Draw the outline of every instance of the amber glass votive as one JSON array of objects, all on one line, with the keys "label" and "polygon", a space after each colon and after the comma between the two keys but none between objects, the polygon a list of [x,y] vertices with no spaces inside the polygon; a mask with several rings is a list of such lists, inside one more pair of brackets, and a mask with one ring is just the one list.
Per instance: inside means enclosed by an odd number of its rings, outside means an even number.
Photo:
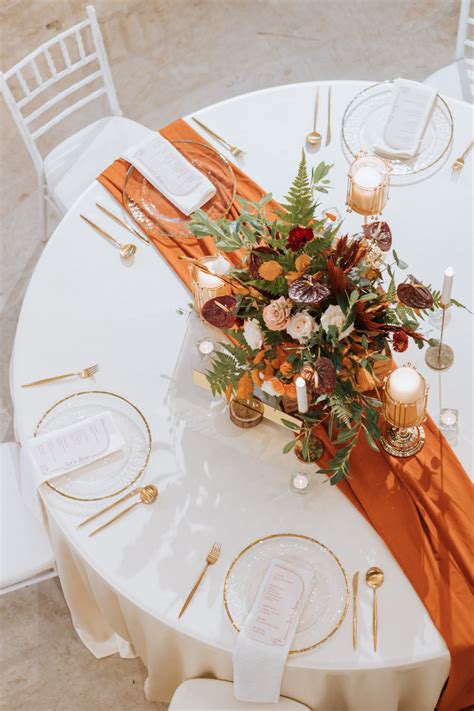
[{"label": "amber glass votive", "polygon": [[[201,314],[202,306],[209,300],[218,296],[228,295],[232,294],[232,288],[217,274],[209,273],[201,269],[194,263],[190,268],[194,305],[197,313]],[[199,262],[205,266],[211,272],[218,257],[212,256],[202,258]]]},{"label": "amber glass votive", "polygon": [[428,387],[423,377],[412,367],[408,365],[396,370],[386,379],[383,390],[383,414],[385,422],[382,428],[381,446],[388,452],[394,456],[404,457],[413,455],[420,450],[424,443],[424,431],[421,425],[426,416],[426,412],[428,393]]},{"label": "amber glass votive", "polygon": [[390,177],[390,166],[386,161],[375,155],[360,155],[354,161],[350,167],[348,175],[348,182],[346,204],[347,208],[367,217],[381,214],[386,204],[388,197]]}]

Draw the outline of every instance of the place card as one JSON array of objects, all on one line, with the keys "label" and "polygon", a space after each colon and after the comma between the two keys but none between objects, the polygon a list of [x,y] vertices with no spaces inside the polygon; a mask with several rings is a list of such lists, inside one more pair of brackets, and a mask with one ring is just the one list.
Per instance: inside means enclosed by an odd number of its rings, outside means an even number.
[{"label": "place card", "polygon": [[413,157],[418,151],[437,96],[436,90],[418,82],[399,78],[394,83],[392,95],[392,101],[388,118],[383,135],[384,144],[377,145],[377,152],[385,156],[405,158]]},{"label": "place card", "polygon": [[250,614],[250,622],[246,629],[247,636],[254,641],[273,646],[287,646],[291,645],[295,629],[300,616],[305,596],[305,591],[309,590],[313,577],[311,572],[302,568],[296,568],[280,560],[272,560],[263,582],[256,602]]},{"label": "place card", "polygon": [[28,443],[29,452],[33,462],[44,481],[77,469],[122,449],[125,443],[123,438],[114,421],[112,415],[108,410],[97,415],[87,418],[67,427],[30,439]]},{"label": "place card", "polygon": [[123,157],[130,162],[144,177],[182,212],[186,215],[190,214],[208,201],[217,191],[208,178],[199,171],[168,141],[157,132],[151,136],[146,138],[139,146],[124,153]]}]

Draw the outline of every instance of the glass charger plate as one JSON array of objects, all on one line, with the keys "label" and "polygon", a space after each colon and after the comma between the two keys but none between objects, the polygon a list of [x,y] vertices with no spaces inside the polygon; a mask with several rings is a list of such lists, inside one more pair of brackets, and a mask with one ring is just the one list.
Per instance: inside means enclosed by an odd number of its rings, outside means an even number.
[{"label": "glass charger plate", "polygon": [[[387,81],[370,86],[358,93],[347,106],[342,121],[342,137],[344,145],[352,157],[356,157],[361,151],[375,154],[374,143],[375,138],[382,135],[389,115],[393,85],[393,81]],[[392,168],[392,176],[403,176],[412,175],[428,169],[443,158],[451,144],[453,135],[453,119],[448,104],[438,95],[431,116],[425,131],[418,153],[412,159],[404,159],[388,160]]]},{"label": "glass charger plate", "polygon": [[339,561],[332,551],[321,543],[309,537],[293,534],[274,534],[254,542],[242,550],[232,563],[227,573],[224,586],[224,604],[226,612],[234,628],[239,632],[254,602],[264,576],[272,559],[276,558],[297,566],[309,569],[313,572],[313,585],[297,627],[290,654],[306,652],[321,644],[334,634],[343,622],[347,609],[349,593],[346,573]]},{"label": "glass charger plate", "polygon": [[[165,197],[144,178],[142,174],[131,165],[127,172],[122,193],[123,205],[133,218],[152,237],[193,237],[186,227],[190,219],[183,214]],[[229,162],[217,151],[211,147],[198,142],[187,140],[171,141],[173,146],[183,154],[191,164],[207,177],[216,189],[216,194],[201,208],[214,220],[224,217],[228,213],[235,196],[235,177]]]},{"label": "glass charger plate", "polygon": [[34,432],[34,437],[62,428],[103,412],[109,410],[125,442],[124,448],[119,452],[106,456],[92,463],[48,481],[47,485],[63,497],[79,501],[96,501],[112,497],[122,492],[136,482],[146,468],[150,455],[152,442],[150,428],[144,416],[136,406],[122,396],[106,391],[82,391],[62,399],[47,410],[38,423]]}]

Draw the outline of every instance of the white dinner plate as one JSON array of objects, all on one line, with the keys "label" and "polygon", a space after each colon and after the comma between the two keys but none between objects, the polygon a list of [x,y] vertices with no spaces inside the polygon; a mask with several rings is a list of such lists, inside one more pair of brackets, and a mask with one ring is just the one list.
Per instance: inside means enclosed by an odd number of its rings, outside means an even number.
[{"label": "white dinner plate", "polygon": [[149,426],[144,416],[136,406],[122,396],[106,391],[82,391],[66,397],[50,407],[40,420],[34,432],[35,437],[76,423],[105,411],[110,411],[116,425],[122,436],[125,443],[121,451],[108,455],[90,464],[55,478],[47,483],[50,488],[66,498],[81,501],[97,501],[117,495],[136,482],[145,470],[150,456],[152,440]]},{"label": "white dinner plate", "polygon": [[256,599],[257,593],[270,563],[275,558],[299,567],[309,569],[313,574],[312,587],[301,615],[289,654],[306,652],[321,644],[334,634],[340,627],[346,614],[349,596],[347,577],[346,573],[338,559],[331,550],[321,543],[309,537],[295,534],[275,534],[255,541],[242,550],[232,563],[227,573],[224,586],[224,603],[227,614],[234,628],[239,632]]}]

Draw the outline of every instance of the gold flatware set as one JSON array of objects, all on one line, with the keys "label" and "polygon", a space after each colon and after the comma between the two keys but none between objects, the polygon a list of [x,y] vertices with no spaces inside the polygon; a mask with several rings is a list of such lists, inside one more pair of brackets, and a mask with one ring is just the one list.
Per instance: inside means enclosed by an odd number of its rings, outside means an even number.
[{"label": "gold flatware set", "polygon": [[455,172],[460,172],[464,166],[465,162],[465,158],[468,154],[474,145],[474,141],[471,140],[462,155],[458,157],[455,161],[452,166],[452,170]]},{"label": "gold flatware set", "polygon": [[77,372],[72,372],[54,376],[44,378],[24,384],[20,387],[25,388],[30,387],[55,381],[72,377],[78,377],[83,379],[92,377],[94,375],[99,371],[99,364],[94,365],[86,368]]},{"label": "gold flatware set", "polygon": [[[365,578],[367,584],[373,591],[372,625],[373,639],[373,647],[375,653],[377,651],[378,629],[378,616],[376,590],[381,587],[384,581],[384,573],[379,567],[373,566],[367,570]],[[359,572],[357,570],[352,579],[353,606],[352,631],[353,647],[354,651],[357,647],[358,637],[358,594]]]},{"label": "gold flatware set", "polygon": [[245,154],[243,150],[234,146],[229,143],[223,138],[218,134],[198,119],[192,116],[192,120],[208,133],[225,147],[234,157],[238,157]]},{"label": "gold flatware set", "polygon": [[80,217],[87,223],[99,234],[108,240],[116,246],[120,251],[120,255],[124,260],[128,260],[132,258],[135,254],[137,249],[136,245],[132,244],[125,244],[120,242],[107,232],[104,230],[91,220],[85,216],[81,214]]},{"label": "gold flatware set", "polygon": [[89,537],[94,535],[125,515],[141,504],[149,505],[155,502],[158,497],[158,490],[156,486],[152,484],[136,488],[126,494],[126,495],[85,519],[77,526],[79,528],[89,523],[114,508],[119,504],[139,494],[139,499],[131,505],[121,511],[113,517],[89,533]]},{"label": "gold flatware set", "polygon": [[187,597],[179,613],[178,618],[182,616],[192,599],[202,580],[204,576],[207,571],[208,567],[214,565],[217,561],[219,557],[221,550],[221,544],[215,542],[209,551],[209,552],[206,558],[206,562],[193,587]]},{"label": "gold flatware set", "polygon": [[[319,86],[316,90],[313,118],[313,129],[306,136],[306,142],[314,148],[318,149],[322,142],[322,135],[317,130],[317,124],[319,105]],[[328,87],[327,98],[327,125],[325,146],[329,145],[331,141],[331,87]]]}]

